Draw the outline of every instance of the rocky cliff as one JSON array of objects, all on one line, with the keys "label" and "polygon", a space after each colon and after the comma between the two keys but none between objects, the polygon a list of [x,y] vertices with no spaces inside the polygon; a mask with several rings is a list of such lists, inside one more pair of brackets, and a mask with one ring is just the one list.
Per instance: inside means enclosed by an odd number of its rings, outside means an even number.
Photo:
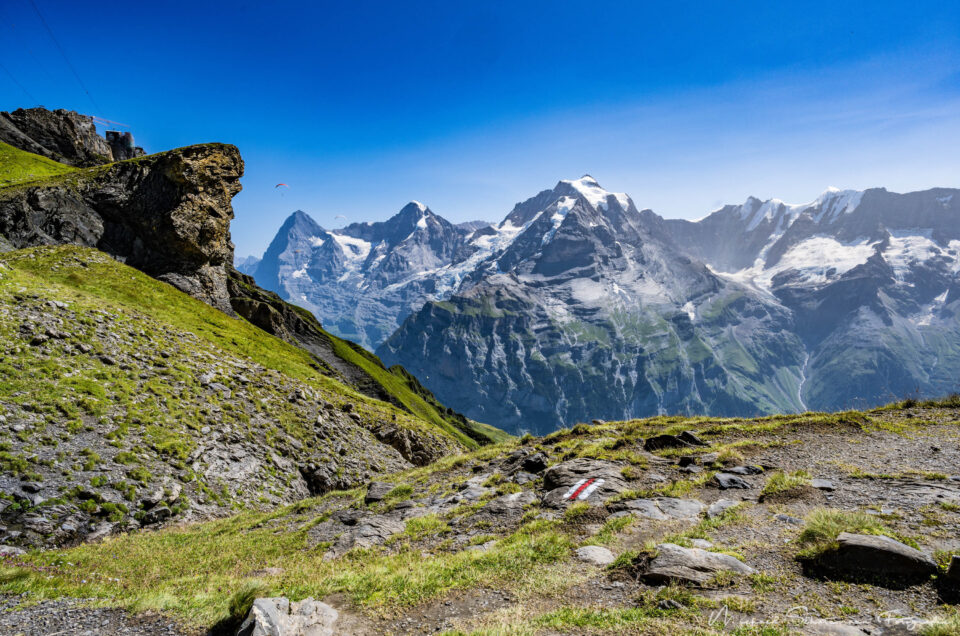
[{"label": "rocky cliff", "polygon": [[232,269],[233,247],[228,229],[233,216],[231,199],[241,188],[239,180],[243,173],[243,161],[234,145],[206,144],[169,151],[135,160],[86,169],[61,177],[0,189],[0,233],[16,248],[67,243],[97,248],[228,313],[233,312],[227,287],[228,269]]},{"label": "rocky cliff", "polygon": [[0,140],[14,147],[69,165],[79,167],[89,167],[104,164],[114,160],[113,152],[106,140],[98,135],[92,117],[63,109],[52,111],[40,107],[0,113]]},{"label": "rocky cliff", "polygon": [[434,397],[401,369],[386,369],[377,357],[326,332],[311,314],[258,287],[252,279],[234,269],[229,229],[233,214],[231,199],[239,190],[244,164],[236,147],[223,144],[204,144],[39,179],[28,179],[0,189],[0,236],[7,249],[68,243],[94,247],[225,312],[243,318],[272,334],[309,351],[320,368],[366,395],[392,403],[423,418],[467,446],[487,442],[496,431],[477,426],[438,403]]}]

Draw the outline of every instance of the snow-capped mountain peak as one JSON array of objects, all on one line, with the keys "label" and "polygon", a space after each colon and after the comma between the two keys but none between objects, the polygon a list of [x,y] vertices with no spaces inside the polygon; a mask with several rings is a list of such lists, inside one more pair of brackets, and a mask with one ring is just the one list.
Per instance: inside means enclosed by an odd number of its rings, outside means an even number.
[{"label": "snow-capped mountain peak", "polygon": [[609,197],[613,196],[621,208],[625,210],[629,208],[631,201],[629,197],[626,193],[616,192],[610,192],[601,187],[599,183],[591,175],[586,175],[576,180],[562,180],[559,184],[569,186],[581,195],[596,209],[606,211],[608,208],[608,203]]}]

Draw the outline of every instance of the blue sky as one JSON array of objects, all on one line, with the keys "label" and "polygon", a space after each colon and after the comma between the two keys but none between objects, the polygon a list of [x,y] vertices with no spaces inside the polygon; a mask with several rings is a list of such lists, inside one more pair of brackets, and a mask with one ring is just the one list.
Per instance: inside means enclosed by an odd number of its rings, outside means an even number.
[{"label": "blue sky", "polygon": [[[697,218],[725,203],[740,203],[749,195],[804,203],[829,186],[856,188],[880,186],[899,191],[960,184],[960,3],[954,2],[476,2],[130,2],[41,0],[1,0],[0,9],[0,111],[37,104],[75,109],[129,124],[138,142],[151,152],[208,140],[235,143],[246,158],[244,190],[235,200],[233,235],[238,254],[260,254],[285,216],[299,207],[330,228],[348,221],[385,219],[415,198],[453,221],[481,218],[499,221],[514,204],[563,179],[590,173],[607,189],[628,192],[637,204],[669,217]],[[67,60],[44,28],[32,4],[43,14]],[[281,196],[276,182],[291,184]]]}]

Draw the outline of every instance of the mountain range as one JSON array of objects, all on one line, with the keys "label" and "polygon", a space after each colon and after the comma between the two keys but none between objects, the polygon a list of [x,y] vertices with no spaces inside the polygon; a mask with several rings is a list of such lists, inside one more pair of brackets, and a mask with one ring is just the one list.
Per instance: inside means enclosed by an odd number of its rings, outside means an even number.
[{"label": "mountain range", "polygon": [[954,390],[960,365],[960,329],[955,316],[960,266],[960,199],[951,188],[899,194],[880,188],[861,191],[829,189],[811,203],[799,205],[750,197],[741,205],[728,205],[695,222],[669,219],[638,208],[627,194],[606,191],[590,176],[564,181],[519,204],[497,225],[453,225],[421,203],[411,201],[389,220],[327,231],[299,210],[285,221],[262,258],[243,266],[262,286],[314,312],[329,331],[376,351],[387,364],[403,364],[445,403],[472,418],[515,431],[543,432],[593,418],[618,419],[668,413],[736,416],[874,405],[909,394],[940,394]]}]

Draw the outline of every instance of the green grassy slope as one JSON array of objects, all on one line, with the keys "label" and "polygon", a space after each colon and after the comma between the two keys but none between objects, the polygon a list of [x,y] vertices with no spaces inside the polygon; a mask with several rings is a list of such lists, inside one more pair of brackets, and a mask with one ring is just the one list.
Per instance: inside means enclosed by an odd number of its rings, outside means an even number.
[{"label": "green grassy slope", "polygon": [[74,171],[77,169],[41,156],[18,149],[0,141],[0,188],[18,183],[29,182]]},{"label": "green grassy slope", "polygon": [[[462,435],[455,435],[431,421],[412,416],[380,401],[364,396],[340,382],[321,373],[313,357],[305,351],[267,333],[243,320],[231,317],[139,271],[116,262],[96,250],[71,246],[24,249],[6,255],[5,260],[10,269],[4,278],[4,286],[44,291],[44,295],[74,300],[122,314],[146,314],[156,321],[196,335],[201,341],[233,355],[251,360],[288,377],[305,382],[323,391],[329,401],[336,403],[352,402],[377,412],[380,416],[389,419],[395,416],[403,426],[436,433],[452,440],[461,441]],[[81,259],[86,265],[82,267],[68,266],[66,261]]]},{"label": "green grassy slope", "polygon": [[[333,346],[335,354],[347,362],[362,369],[412,414],[468,448],[475,448],[482,444],[506,439],[509,435],[493,427],[467,420],[442,405],[410,375],[398,369],[386,369],[378,358],[353,343],[326,334]],[[93,177],[108,169],[111,164],[83,169],[77,169],[13,147],[0,142],[0,194],[47,183],[51,185],[69,184],[76,180]],[[123,298],[134,306],[140,307],[142,311],[152,312],[162,309],[160,305],[142,297],[131,297],[123,287],[112,288],[104,282],[96,291]],[[279,354],[278,362],[285,366],[304,366],[312,368],[315,362],[307,352],[299,350],[294,355],[288,350],[295,348],[287,344],[288,349]],[[189,324],[193,316],[181,317],[181,324]],[[127,160],[132,163],[145,160],[150,156]],[[306,310],[302,310],[312,321],[316,320]],[[247,324],[245,329],[260,330]]]}]

